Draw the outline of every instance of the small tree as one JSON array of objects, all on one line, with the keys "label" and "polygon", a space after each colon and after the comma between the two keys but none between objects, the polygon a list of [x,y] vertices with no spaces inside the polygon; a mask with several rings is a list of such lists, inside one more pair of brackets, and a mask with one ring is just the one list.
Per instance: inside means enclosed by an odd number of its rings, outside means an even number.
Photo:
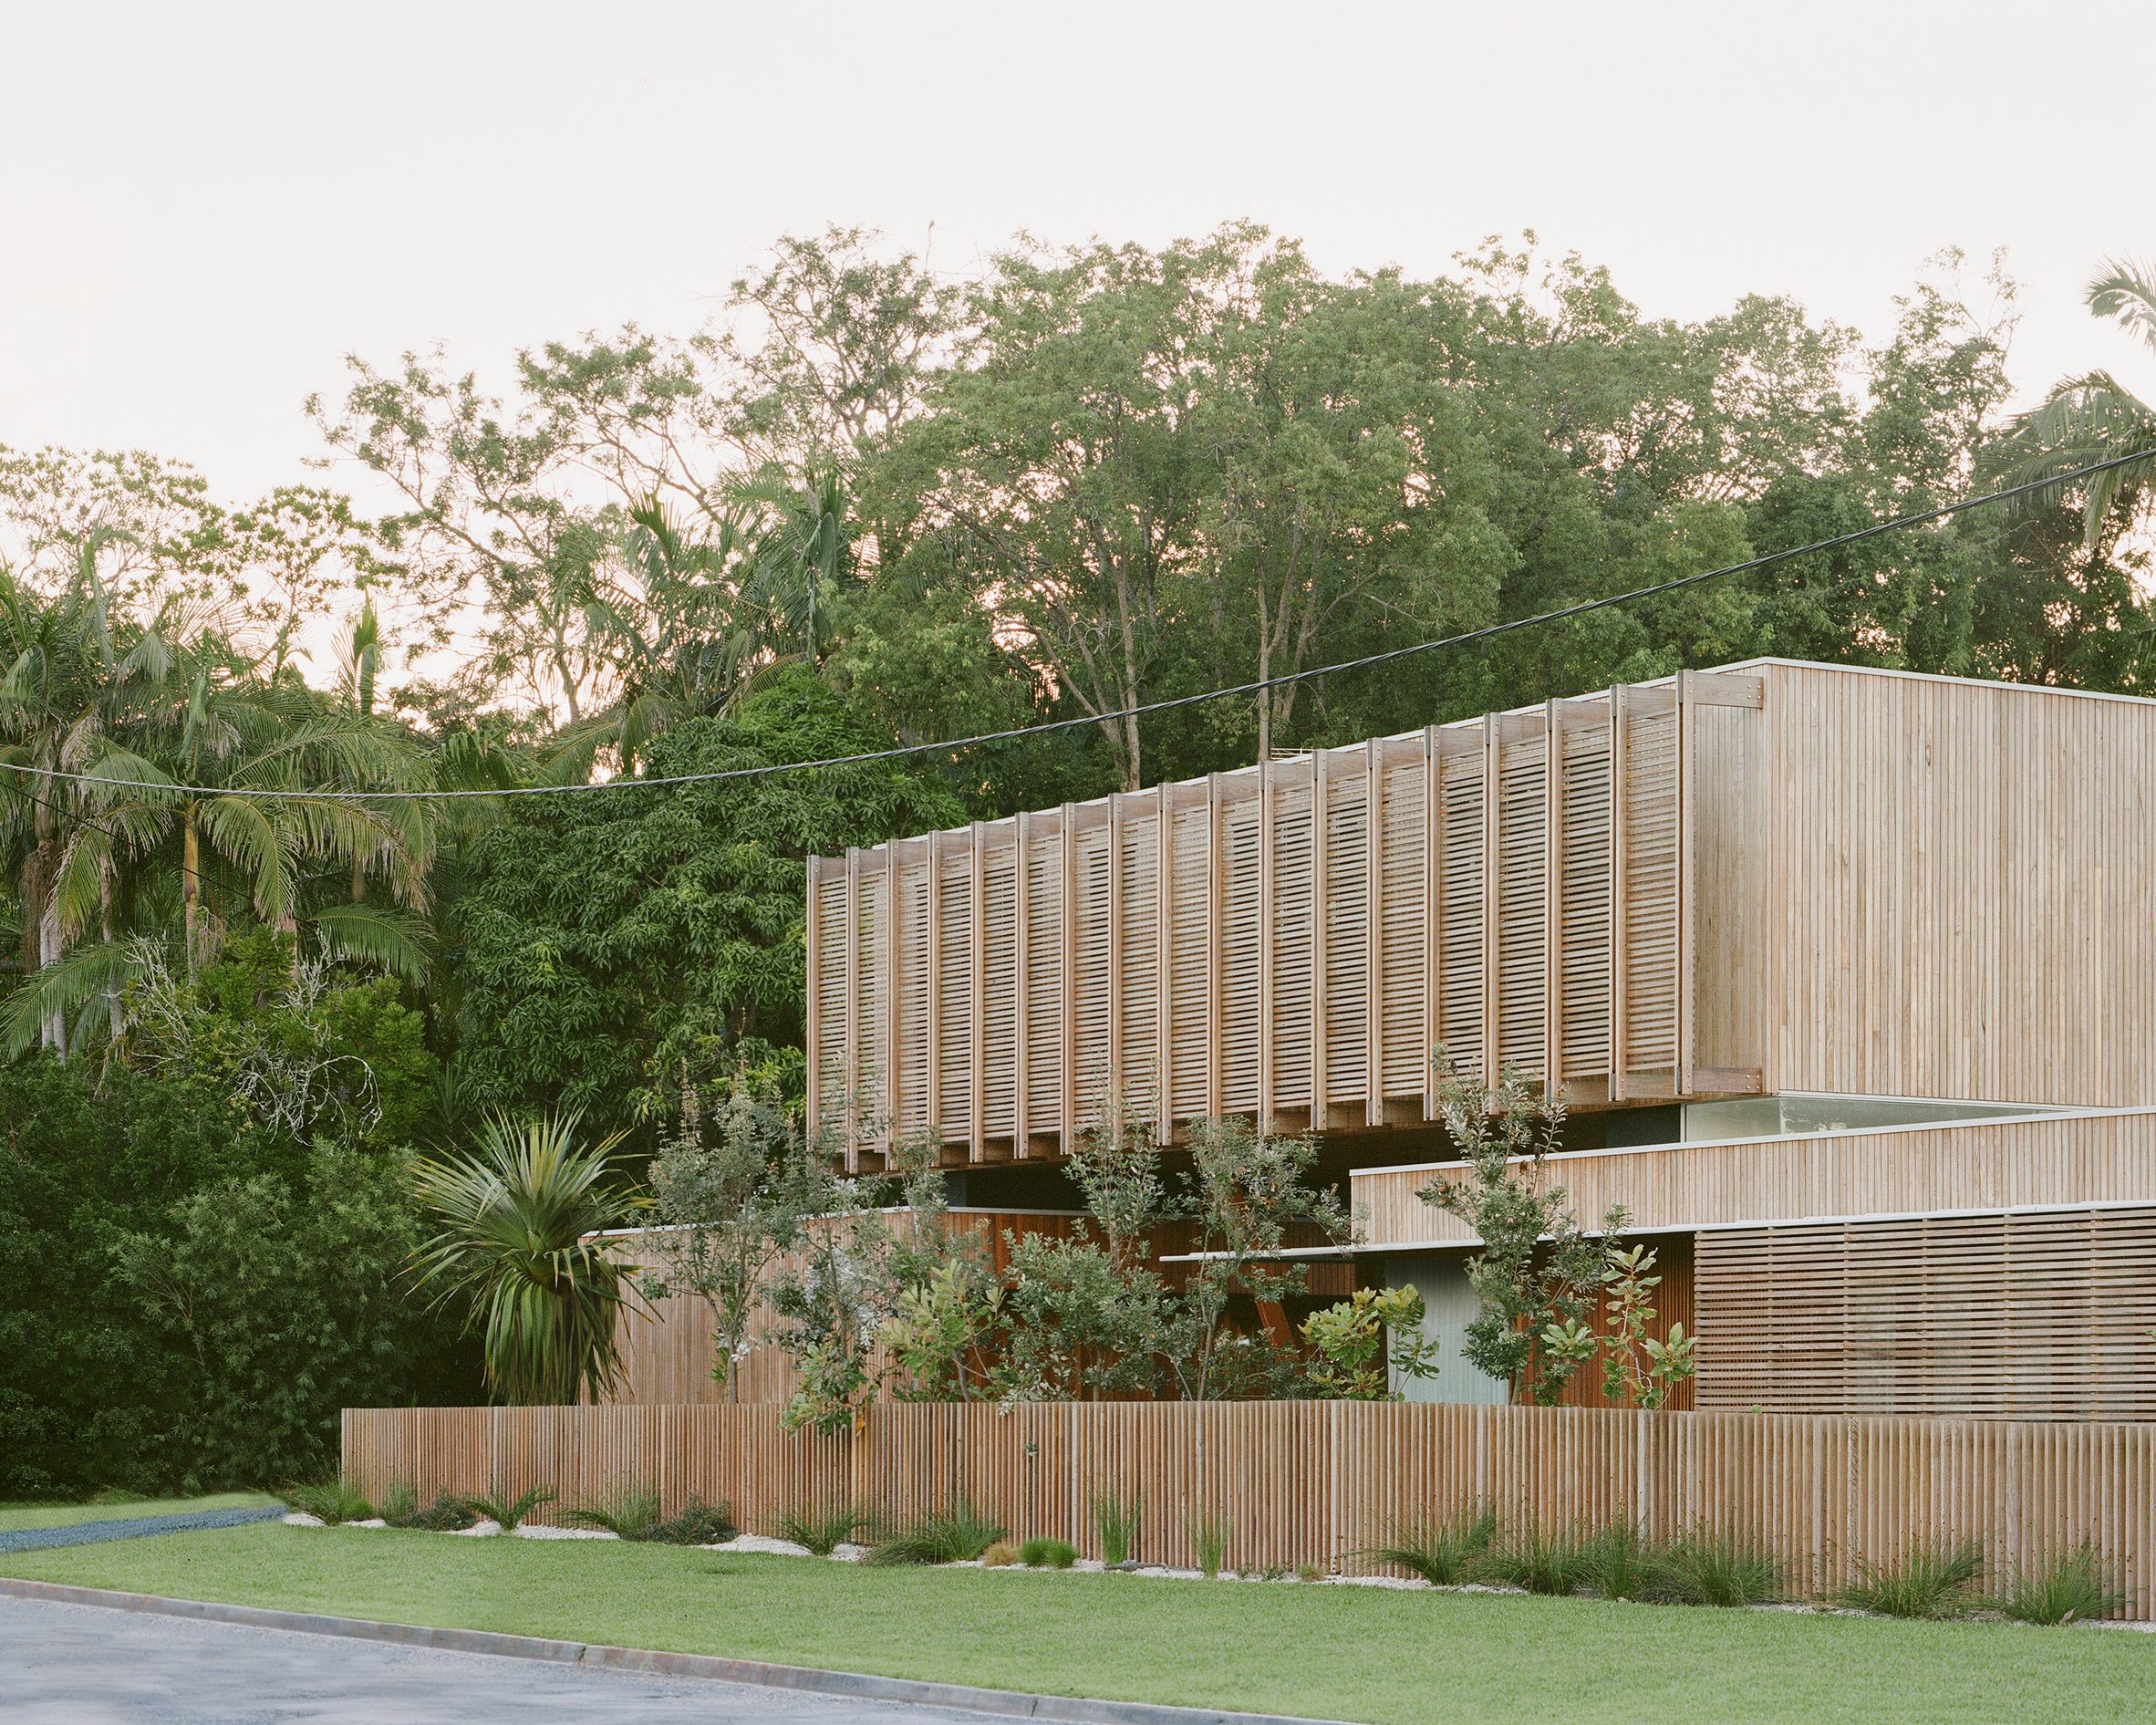
[{"label": "small tree", "polygon": [[713,1315],[715,1355],[710,1375],[738,1401],[737,1366],[753,1343],[750,1327],[768,1296],[768,1283],[777,1264],[799,1245],[811,1218],[841,1208],[827,1158],[804,1140],[793,1119],[773,1096],[751,1085],[745,1073],[739,1075],[707,1135],[696,1091],[685,1085],[679,1127],[654,1160],[650,1177],[662,1231],[651,1236],[660,1270],[646,1283],[649,1294],[685,1293],[704,1300]]},{"label": "small tree", "polygon": [[[1481,1307],[1467,1327],[1464,1356],[1478,1369],[1543,1406],[1557,1401],[1570,1376],[1593,1351],[1594,1337],[1584,1322],[1594,1311],[1603,1265],[1600,1247],[1581,1232],[1561,1187],[1546,1184],[1545,1158],[1560,1145],[1564,1107],[1557,1096],[1534,1096],[1517,1071],[1507,1068],[1493,1096],[1461,1073],[1442,1045],[1436,1053],[1440,1115],[1469,1170],[1464,1179],[1434,1180],[1416,1195],[1467,1222],[1483,1242],[1467,1272]],[[1620,1211],[1604,1221],[1612,1231],[1623,1220]]]},{"label": "small tree", "polygon": [[901,1380],[898,1393],[909,1400],[973,1399],[988,1391],[994,1375],[988,1358],[1000,1321],[1004,1290],[993,1273],[979,1231],[953,1227],[940,1164],[940,1141],[926,1136],[901,1139],[893,1148],[906,1226],[893,1236],[889,1254],[891,1306],[882,1324],[879,1338]]},{"label": "small tree", "polygon": [[1662,1279],[1654,1273],[1657,1254],[1644,1244],[1624,1248],[1613,1237],[1605,1241],[1603,1277],[1609,1333],[1603,1362],[1605,1398],[1647,1408],[1663,1407],[1676,1384],[1693,1376],[1693,1338],[1685,1335],[1682,1322],[1674,1324],[1666,1341],[1656,1341],[1647,1335],[1656,1315],[1650,1295]]},{"label": "small tree", "polygon": [[1278,1361],[1240,1337],[1232,1357],[1222,1351],[1229,1337],[1225,1323],[1231,1297],[1239,1289],[1259,1304],[1278,1303],[1305,1291],[1308,1272],[1301,1265],[1274,1269],[1291,1226],[1301,1223],[1334,1243],[1352,1237],[1352,1226],[1336,1196],[1308,1184],[1319,1150],[1313,1135],[1267,1135],[1239,1116],[1195,1120],[1189,1130],[1193,1180],[1187,1212],[1195,1221],[1197,1261],[1175,1302],[1168,1336],[1168,1367],[1186,1398],[1210,1400],[1254,1387],[1254,1378],[1277,1376]]},{"label": "small tree", "polygon": [[1423,1337],[1419,1330],[1426,1313],[1423,1300],[1412,1288],[1374,1289],[1356,1288],[1349,1299],[1313,1314],[1302,1325],[1302,1335],[1317,1359],[1311,1372],[1311,1386],[1323,1398],[1364,1400],[1397,1400],[1400,1394],[1391,1387],[1394,1376],[1422,1379],[1436,1376],[1438,1345]]}]

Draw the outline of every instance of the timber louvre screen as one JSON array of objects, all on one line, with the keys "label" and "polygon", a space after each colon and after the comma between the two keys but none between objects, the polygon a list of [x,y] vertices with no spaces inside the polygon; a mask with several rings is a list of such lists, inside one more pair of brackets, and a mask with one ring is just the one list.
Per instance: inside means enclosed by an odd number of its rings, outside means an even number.
[{"label": "timber louvre screen", "polygon": [[931,1130],[954,1161],[1064,1155],[1116,1087],[1166,1130],[1211,1111],[1253,1114],[1266,1126],[1327,1128],[1417,1123],[1436,1117],[1429,1052],[1442,1042],[1465,1073],[1486,1081],[1508,1065],[1586,1105],[1697,1093],[1691,1058],[1692,712],[1700,705],[1757,708],[1758,677],[1684,673],[1675,679],[1396,736],[809,861],[808,992],[813,1121],[846,1138],[849,1167],[880,1159],[898,1133]]}]

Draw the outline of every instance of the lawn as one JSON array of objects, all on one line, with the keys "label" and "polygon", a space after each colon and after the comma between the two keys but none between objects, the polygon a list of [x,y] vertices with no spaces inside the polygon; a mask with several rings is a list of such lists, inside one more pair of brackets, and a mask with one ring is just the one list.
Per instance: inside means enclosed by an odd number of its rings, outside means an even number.
[{"label": "lawn", "polygon": [[127,1520],[227,1509],[268,1506],[276,1501],[265,1494],[251,1492],[232,1492],[181,1499],[136,1500],[80,1504],[45,1502],[0,1502],[0,1532],[77,1524],[94,1522]]},{"label": "lawn", "polygon": [[2156,1637],[2090,1628],[2050,1630],[1992,1624],[1916,1624],[1828,1616],[1311,1585],[1187,1582],[1135,1576],[862,1568],[803,1560],[608,1543],[468,1539],[383,1530],[302,1530],[275,1523],[0,1558],[0,1573],[72,1584],[441,1626],[465,1626],[1033,1690],[1291,1713],[1394,1725],[1592,1718],[1598,1725],[1668,1725],[1672,1720],[1952,1724],[2027,1719],[2064,1725],[2146,1717],[2156,1705]]}]

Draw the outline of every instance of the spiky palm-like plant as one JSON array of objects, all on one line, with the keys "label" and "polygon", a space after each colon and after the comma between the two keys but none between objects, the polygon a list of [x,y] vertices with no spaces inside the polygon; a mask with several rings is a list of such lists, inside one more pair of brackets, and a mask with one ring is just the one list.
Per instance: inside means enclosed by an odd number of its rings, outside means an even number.
[{"label": "spiky palm-like plant", "polygon": [[[2041,480],[2113,457],[2156,449],[2156,406],[2131,393],[2109,370],[2099,369],[2061,379],[2039,406],[2020,417],[1985,465],[2000,477],[2016,483]],[[2117,324],[2156,355],[2156,272],[2123,262],[2110,262],[2086,289],[2086,302],[2092,315]],[[2156,454],[2099,473],[2083,481],[2084,546],[2093,553],[2118,523],[2109,520],[2125,499],[2147,500],[2151,481],[2156,479]],[[2056,501],[2056,491],[2037,494],[2037,504]]]},{"label": "spiky palm-like plant", "polygon": [[486,1378],[492,1391],[514,1405],[573,1404],[583,1390],[599,1397],[617,1384],[622,1371],[617,1326],[634,1296],[630,1272],[613,1257],[599,1233],[622,1222],[639,1201],[619,1175],[615,1152],[623,1132],[589,1141],[581,1132],[580,1110],[520,1121],[497,1113],[484,1118],[471,1155],[423,1161],[419,1169],[420,1196],[442,1226],[415,1257],[415,1275],[438,1304],[460,1298],[470,1303],[469,1326],[482,1336]]}]

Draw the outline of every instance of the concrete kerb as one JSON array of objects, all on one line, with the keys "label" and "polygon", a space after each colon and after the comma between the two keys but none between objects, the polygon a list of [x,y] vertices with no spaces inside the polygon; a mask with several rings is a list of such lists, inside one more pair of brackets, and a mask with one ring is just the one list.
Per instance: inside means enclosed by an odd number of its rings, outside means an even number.
[{"label": "concrete kerb", "polygon": [[1039,1694],[649,1649],[638,1649],[495,1632],[402,1624],[155,1595],[1,1577],[0,1595],[256,1627],[679,1678],[716,1679],[749,1685],[1081,1725],[1343,1725],[1342,1721],[1170,1705]]}]

